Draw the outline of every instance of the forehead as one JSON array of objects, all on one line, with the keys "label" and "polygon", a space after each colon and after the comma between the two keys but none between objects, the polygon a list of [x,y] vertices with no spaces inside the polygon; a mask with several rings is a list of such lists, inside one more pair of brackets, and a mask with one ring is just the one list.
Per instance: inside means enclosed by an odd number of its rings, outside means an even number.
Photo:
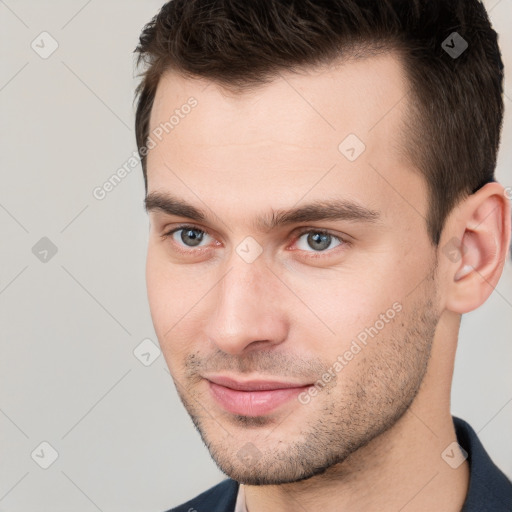
[{"label": "forehead", "polygon": [[213,81],[186,78],[175,72],[168,72],[161,79],[156,94],[150,121],[150,135],[156,144],[147,155],[148,192],[180,189],[180,195],[197,204],[197,197],[208,197],[212,201],[228,203],[244,211],[271,202],[272,207],[285,207],[295,203],[307,194],[309,198],[336,195],[360,199],[363,204],[379,205],[383,212],[396,205],[398,196],[416,195],[417,210],[427,208],[423,180],[404,155],[403,146],[407,136],[402,127],[409,103],[408,82],[400,62],[391,54],[363,59],[343,61],[320,68],[302,70],[298,73],[282,72],[269,83],[238,94],[231,93]]},{"label": "forehead", "polygon": [[[238,93],[230,92],[217,83],[204,79],[189,79],[176,72],[167,72],[161,77],[156,93],[150,120],[150,130],[154,130],[192,97],[197,98],[200,115],[203,121],[194,125],[194,130],[187,130],[187,123],[181,123],[180,130],[174,130],[174,139],[185,139],[191,142],[200,142],[206,139],[212,144],[232,140],[236,143],[253,142],[255,138],[277,137],[283,142],[296,142],[299,135],[306,141],[328,143],[331,134],[336,141],[343,133],[355,132],[365,140],[387,114],[395,113],[384,124],[387,128],[392,124],[396,126],[407,100],[408,83],[400,61],[391,53],[367,58],[343,60],[314,68],[304,68],[296,72],[282,71],[268,84],[253,87]],[[241,120],[247,129],[241,132],[228,128],[237,120]],[[225,128],[221,132],[211,128]],[[312,131],[309,127],[319,128]]]}]

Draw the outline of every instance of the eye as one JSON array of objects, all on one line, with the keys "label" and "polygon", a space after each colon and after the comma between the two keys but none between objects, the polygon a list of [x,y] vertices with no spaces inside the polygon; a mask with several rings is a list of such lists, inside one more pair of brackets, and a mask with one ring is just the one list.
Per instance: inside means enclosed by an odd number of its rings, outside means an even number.
[{"label": "eye", "polygon": [[[325,253],[340,246],[349,245],[349,242],[345,240],[340,236],[329,232],[330,231],[309,228],[296,235],[295,244],[296,249],[306,252],[313,253]],[[204,230],[192,225],[183,225],[173,229],[168,232],[161,235],[163,239],[172,238],[177,250],[184,252],[205,248],[213,242],[215,242],[214,238]]]},{"label": "eye", "polygon": [[336,236],[326,231],[320,230],[311,230],[301,233],[297,240],[297,248],[309,252],[325,252],[329,249],[332,249],[346,242],[338,236]]},{"label": "eye", "polygon": [[204,231],[193,226],[182,226],[174,229],[163,235],[162,234],[163,238],[171,237],[179,246],[189,248],[202,247],[201,242],[206,241],[211,237]]}]

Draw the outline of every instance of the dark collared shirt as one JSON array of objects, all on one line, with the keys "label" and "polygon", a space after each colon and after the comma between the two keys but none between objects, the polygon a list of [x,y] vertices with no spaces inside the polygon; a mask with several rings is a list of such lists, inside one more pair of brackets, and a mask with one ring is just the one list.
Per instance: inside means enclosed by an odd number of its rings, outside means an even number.
[{"label": "dark collared shirt", "polygon": [[[459,418],[453,417],[458,444],[468,453],[468,460],[470,468],[470,477],[468,493],[461,512],[512,512],[512,483],[492,461],[480,441],[476,433],[469,424]],[[231,479],[227,479],[188,502],[166,512],[234,512],[238,491],[239,483]]]}]

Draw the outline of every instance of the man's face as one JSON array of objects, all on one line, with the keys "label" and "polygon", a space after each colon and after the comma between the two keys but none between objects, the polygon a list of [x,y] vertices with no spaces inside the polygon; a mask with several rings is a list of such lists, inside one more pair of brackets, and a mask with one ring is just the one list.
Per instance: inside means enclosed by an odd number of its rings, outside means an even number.
[{"label": "man's face", "polygon": [[[251,484],[292,482],[322,473],[395,424],[411,404],[423,380],[440,311],[436,290],[435,254],[426,232],[428,197],[424,181],[399,150],[407,135],[402,125],[409,101],[408,84],[399,63],[389,55],[348,62],[328,71],[281,75],[269,84],[237,96],[229,94],[212,82],[187,79],[170,72],[159,83],[151,117],[150,135],[157,144],[148,154],[148,195],[151,199],[147,276],[148,295],[154,327],[179,394],[219,468],[238,481]],[[204,217],[197,220],[189,209],[173,210],[161,200],[166,194],[203,212]],[[151,133],[174,114],[173,127],[160,141]],[[246,389],[239,389],[222,378],[231,378]],[[308,206],[300,215],[282,215]],[[260,381],[274,381],[265,390]],[[317,206],[333,205],[326,213]]]}]

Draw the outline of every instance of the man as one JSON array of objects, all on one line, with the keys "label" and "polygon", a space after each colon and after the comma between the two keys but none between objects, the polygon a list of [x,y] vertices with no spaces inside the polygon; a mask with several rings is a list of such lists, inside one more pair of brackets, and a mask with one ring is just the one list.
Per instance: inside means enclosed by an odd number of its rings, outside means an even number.
[{"label": "man", "polygon": [[283,0],[173,0],[145,27],[136,52],[147,67],[137,91],[136,135],[146,183],[146,205],[151,224],[147,261],[148,295],[155,331],[181,399],[216,463],[229,478],[174,511],[453,511],[512,510],[512,484],[491,461],[470,425],[450,415],[450,388],[461,315],[482,306],[500,279],[510,240],[510,206],[502,186],[493,179],[503,113],[502,92],[503,68],[496,38],[482,4],[476,0],[441,1]]}]

